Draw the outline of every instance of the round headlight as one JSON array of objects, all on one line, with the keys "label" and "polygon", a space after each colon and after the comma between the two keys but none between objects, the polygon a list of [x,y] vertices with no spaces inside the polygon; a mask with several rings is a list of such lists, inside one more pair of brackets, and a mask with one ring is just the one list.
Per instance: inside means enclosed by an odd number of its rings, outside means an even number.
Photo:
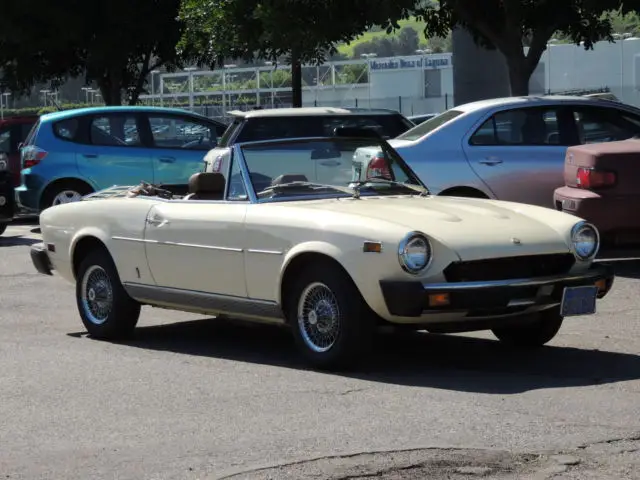
[{"label": "round headlight", "polygon": [[425,269],[431,261],[432,257],[432,251],[430,243],[426,236],[418,232],[411,232],[400,242],[398,254],[400,264],[404,270],[412,274],[416,274]]},{"label": "round headlight", "polygon": [[591,224],[584,222],[580,222],[573,227],[571,236],[573,249],[576,256],[581,260],[587,260],[595,257],[598,251],[600,242],[598,230]]}]

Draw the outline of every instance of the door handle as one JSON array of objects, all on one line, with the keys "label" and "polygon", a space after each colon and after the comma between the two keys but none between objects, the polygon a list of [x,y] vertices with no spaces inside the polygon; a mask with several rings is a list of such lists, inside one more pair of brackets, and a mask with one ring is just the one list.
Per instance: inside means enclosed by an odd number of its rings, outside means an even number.
[{"label": "door handle", "polygon": [[158,227],[161,227],[165,225],[170,223],[168,220],[155,216],[154,217],[145,219],[147,220],[145,221],[150,225]]},{"label": "door handle", "polygon": [[491,166],[497,165],[503,163],[503,161],[496,157],[487,157],[484,159],[479,161],[480,164]]},{"label": "door handle", "polygon": [[82,154],[82,155],[84,158],[93,159],[98,158],[98,154]]},{"label": "door handle", "polygon": [[160,162],[165,163],[173,163],[177,160],[173,157],[160,157],[159,160]]},{"label": "door handle", "polygon": [[335,160],[333,161],[327,161],[321,162],[321,165],[324,166],[331,167],[338,166],[342,163],[340,162]]}]

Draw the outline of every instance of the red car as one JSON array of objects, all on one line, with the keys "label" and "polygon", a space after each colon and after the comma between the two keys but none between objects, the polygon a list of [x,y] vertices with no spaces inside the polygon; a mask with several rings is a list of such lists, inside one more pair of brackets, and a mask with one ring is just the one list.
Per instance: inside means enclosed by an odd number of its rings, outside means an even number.
[{"label": "red car", "polygon": [[613,247],[635,246],[640,244],[640,160],[640,140],[635,139],[621,141],[583,145],[568,148],[565,158],[564,174],[565,186],[554,190],[554,201],[557,209],[580,217],[595,225],[600,232],[602,244]]},{"label": "red car", "polygon": [[14,186],[20,185],[20,178],[21,164],[19,148],[20,144],[24,142],[32,128],[38,119],[38,115],[28,115],[24,116],[6,117],[0,120],[0,154],[4,153],[8,158],[8,167]]}]

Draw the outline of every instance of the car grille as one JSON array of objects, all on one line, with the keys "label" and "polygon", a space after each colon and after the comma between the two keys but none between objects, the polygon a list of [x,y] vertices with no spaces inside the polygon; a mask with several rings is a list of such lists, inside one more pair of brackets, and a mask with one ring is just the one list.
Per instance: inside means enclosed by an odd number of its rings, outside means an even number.
[{"label": "car grille", "polygon": [[447,282],[491,281],[550,276],[566,273],[570,270],[576,260],[572,254],[547,254],[545,255],[536,255],[498,258],[471,261],[453,262],[443,272]]}]

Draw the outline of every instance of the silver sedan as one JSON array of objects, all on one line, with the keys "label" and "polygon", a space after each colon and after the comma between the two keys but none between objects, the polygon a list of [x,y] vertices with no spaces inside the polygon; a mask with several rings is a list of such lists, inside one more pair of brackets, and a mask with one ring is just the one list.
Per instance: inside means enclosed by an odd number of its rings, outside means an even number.
[{"label": "silver sedan", "polygon": [[[433,194],[458,196],[491,198],[543,206],[553,208],[553,191],[564,184],[564,163],[567,147],[573,145],[621,140],[640,135],[640,109],[612,101],[574,96],[530,96],[492,99],[460,105],[418,125],[389,142],[419,176]],[[354,159],[354,181],[384,174],[376,163],[377,152],[360,149]]]}]

